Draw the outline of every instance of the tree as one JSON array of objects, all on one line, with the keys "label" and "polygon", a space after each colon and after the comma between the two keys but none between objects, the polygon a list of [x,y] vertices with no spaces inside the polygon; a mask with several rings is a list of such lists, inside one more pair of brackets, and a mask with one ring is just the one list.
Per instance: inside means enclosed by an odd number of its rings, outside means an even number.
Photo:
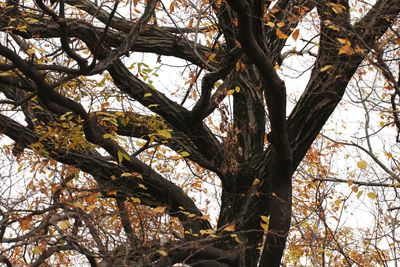
[{"label": "tree", "polygon": [[[336,0],[220,1],[92,1],[87,0],[33,1],[9,0],[0,4],[0,28],[2,32],[0,90],[3,94],[0,131],[14,142],[5,148],[5,162],[17,161],[19,175],[12,171],[4,177],[10,180],[9,189],[22,190],[24,194],[11,194],[1,202],[1,240],[4,245],[2,260],[8,266],[21,263],[36,266],[47,263],[75,264],[71,260],[83,256],[91,266],[170,266],[181,262],[196,266],[279,266],[283,257],[291,223],[301,203],[292,201],[292,178],[305,156],[305,163],[323,173],[313,180],[314,186],[319,178],[329,181],[322,150],[330,146],[328,154],[334,154],[337,147],[358,144],[325,140],[323,149],[319,151],[311,146],[343,97],[352,79],[363,80],[362,64],[369,65],[370,73],[379,72],[391,93],[373,103],[386,109],[387,124],[400,128],[396,105],[399,82],[395,75],[399,56],[399,39],[398,18],[400,6],[397,0],[357,1]],[[191,189],[203,190],[206,180],[217,176],[221,186],[220,209],[216,225],[210,224],[210,219],[189,195],[182,174],[190,175]],[[291,56],[311,64],[308,81],[302,76],[297,79],[307,85],[287,117],[287,90],[285,82]],[[185,84],[161,84],[157,77],[159,70],[175,63],[170,57],[178,58],[185,66],[177,69],[189,77]],[[333,234],[321,204],[316,215],[325,228],[325,248],[332,239],[338,244],[344,231]],[[156,68],[134,58],[140,51],[148,59],[152,53],[157,56]],[[356,261],[356,256],[337,245],[337,250],[350,265]],[[309,187],[319,194],[318,201],[326,201],[320,192],[334,195],[329,186]],[[306,188],[300,188],[295,198],[307,203]],[[314,265],[326,260],[314,251]],[[295,42],[303,47],[299,50],[286,48]],[[307,239],[307,233],[296,223],[297,230]],[[358,163],[360,169],[366,169],[367,162],[363,160]],[[358,145],[376,159],[371,149]],[[396,181],[396,172],[386,168]],[[368,112],[368,100],[361,96]],[[288,250],[296,242],[290,238]],[[324,239],[313,238],[316,244]]]}]

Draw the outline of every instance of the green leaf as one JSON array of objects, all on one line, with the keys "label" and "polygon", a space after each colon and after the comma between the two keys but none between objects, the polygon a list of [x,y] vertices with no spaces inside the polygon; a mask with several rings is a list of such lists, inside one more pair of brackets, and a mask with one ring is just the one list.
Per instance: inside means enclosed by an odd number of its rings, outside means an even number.
[{"label": "green leaf", "polygon": [[122,153],[123,158],[127,160],[127,161],[131,161],[131,160],[128,154],[124,153]]},{"label": "green leaf", "polygon": [[132,197],[130,198],[133,202],[134,203],[140,204],[141,202],[142,201],[138,198]]},{"label": "green leaf", "polygon": [[122,153],[119,149],[117,153],[118,158],[118,162],[121,163],[123,159],[123,151]]},{"label": "green leaf", "polygon": [[112,135],[108,133],[106,134],[105,135],[104,133],[103,138],[107,139],[112,137]]},{"label": "green leaf", "polygon": [[186,157],[190,156],[190,152],[189,154],[187,151],[183,151],[179,153],[184,157]]}]

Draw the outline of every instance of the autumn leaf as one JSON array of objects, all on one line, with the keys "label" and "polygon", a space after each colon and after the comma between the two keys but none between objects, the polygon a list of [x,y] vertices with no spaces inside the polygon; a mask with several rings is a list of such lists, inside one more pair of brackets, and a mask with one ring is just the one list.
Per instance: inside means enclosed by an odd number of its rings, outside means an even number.
[{"label": "autumn leaf", "polygon": [[32,216],[27,216],[25,217],[19,221],[19,223],[21,230],[25,231],[30,229],[31,228],[32,218],[33,220]]},{"label": "autumn leaf", "polygon": [[319,70],[322,72],[325,72],[331,69],[332,67],[332,65],[327,65],[323,67]]},{"label": "autumn leaf", "polygon": [[354,54],[354,51],[352,47],[347,45],[340,47],[338,54],[340,55],[344,54],[349,56]]},{"label": "autumn leaf", "polygon": [[68,203],[68,205],[69,205],[76,208],[83,209],[84,207],[82,203],[78,201],[73,203]]},{"label": "autumn leaf", "polygon": [[59,224],[60,229],[63,230],[67,229],[69,226],[70,225],[69,220],[62,220],[64,221],[60,221]]},{"label": "autumn leaf", "polygon": [[216,53],[213,53],[209,55],[207,60],[208,62],[213,61],[215,61],[216,55]]},{"label": "autumn leaf", "polygon": [[133,203],[140,204],[141,202],[142,201],[138,198],[132,197],[129,199],[131,199]]},{"label": "autumn leaf", "polygon": [[257,178],[255,178],[252,184],[252,186],[256,186],[260,184],[261,180]]},{"label": "autumn leaf", "polygon": [[223,228],[223,232],[224,231],[232,232],[235,231],[235,227],[236,228],[234,224],[229,224]]},{"label": "autumn leaf", "polygon": [[285,22],[283,21],[278,22],[276,25],[278,28],[284,27],[282,26],[285,26]]},{"label": "autumn leaf", "polygon": [[346,10],[346,7],[340,4],[332,3],[328,3],[328,4],[331,8],[333,12],[334,10],[334,13],[339,14]]},{"label": "autumn leaf", "polygon": [[374,192],[368,192],[367,195],[367,197],[374,200],[375,199],[377,199],[377,194]]},{"label": "autumn leaf", "polygon": [[180,153],[182,157],[186,157],[190,156],[190,153],[186,151],[181,151]]},{"label": "autumn leaf", "polygon": [[357,162],[357,167],[360,169],[365,170],[368,166],[367,162],[364,160],[359,160],[361,161]]},{"label": "autumn leaf", "polygon": [[152,210],[156,213],[165,213],[166,207],[162,207],[160,206],[155,208]]},{"label": "autumn leaf", "polygon": [[34,255],[38,255],[43,254],[41,253],[45,250],[44,249],[42,246],[38,246],[34,247],[32,251]]},{"label": "autumn leaf", "polygon": [[269,225],[270,224],[264,223],[260,223],[261,228],[265,231],[268,231]]},{"label": "autumn leaf", "polygon": [[160,250],[162,249],[156,251],[162,256],[166,256],[169,254],[164,250]]},{"label": "autumn leaf", "polygon": [[158,130],[156,131],[156,135],[161,136],[167,139],[171,139],[172,137],[169,130],[163,129],[162,130]]},{"label": "autumn leaf", "polygon": [[235,92],[235,90],[233,89],[229,90],[228,90],[226,94],[228,96],[230,96],[234,94]]},{"label": "autumn leaf", "polygon": [[274,23],[270,21],[269,21],[265,24],[268,26],[272,28],[275,27],[275,23]]},{"label": "autumn leaf", "polygon": [[284,33],[279,29],[277,27],[276,32],[276,36],[280,39],[287,39],[288,37],[288,35]]},{"label": "autumn leaf", "polygon": [[269,221],[269,217],[264,215],[261,215],[260,217],[263,222],[268,223]]},{"label": "autumn leaf", "polygon": [[131,161],[130,157],[129,156],[129,155],[122,151],[118,150],[117,155],[119,164],[120,163],[122,163],[123,159],[128,160],[126,161]]},{"label": "autumn leaf", "polygon": [[175,5],[175,1],[172,1],[169,7],[169,10],[172,14],[174,11]]},{"label": "autumn leaf", "polygon": [[299,29],[295,29],[292,34],[293,35],[291,35],[294,41],[298,41],[297,40],[299,36],[299,32],[300,30]]}]

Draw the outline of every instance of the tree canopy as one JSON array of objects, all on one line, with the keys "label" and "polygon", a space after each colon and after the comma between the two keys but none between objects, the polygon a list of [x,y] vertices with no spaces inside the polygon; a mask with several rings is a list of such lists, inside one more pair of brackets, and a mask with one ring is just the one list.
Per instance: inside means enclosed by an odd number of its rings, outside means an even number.
[{"label": "tree canopy", "polygon": [[[385,266],[400,258],[398,185],[400,181],[398,156],[400,57],[399,0],[362,1],[358,0],[225,0],[145,0],[121,1],[93,0],[8,0],[0,2],[0,130],[2,143],[0,201],[0,261],[9,266],[83,266],[172,266],[180,263],[192,266]],[[360,205],[366,205],[373,226],[358,226],[351,218],[351,212],[363,220]]]}]

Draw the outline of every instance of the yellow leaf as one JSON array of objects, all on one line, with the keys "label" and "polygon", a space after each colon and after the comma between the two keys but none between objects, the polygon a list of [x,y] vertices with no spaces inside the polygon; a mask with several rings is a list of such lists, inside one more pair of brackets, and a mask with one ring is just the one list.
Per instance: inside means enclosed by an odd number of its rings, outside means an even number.
[{"label": "yellow leaf", "polygon": [[336,31],[340,31],[340,28],[334,24],[331,24],[327,26],[328,28],[333,30]]},{"label": "yellow leaf", "polygon": [[325,72],[332,68],[333,65],[327,65],[323,67],[319,70],[322,72]]},{"label": "yellow leaf", "polygon": [[157,207],[152,210],[156,213],[164,213],[166,209],[166,207],[160,207],[162,206],[158,207]]},{"label": "yellow leaf", "polygon": [[273,22],[269,21],[270,22],[266,23],[266,25],[272,28],[276,26],[275,25]]},{"label": "yellow leaf", "polygon": [[234,242],[241,243],[242,243],[238,237],[238,235],[236,234],[231,234],[230,236],[236,241]]},{"label": "yellow leaf", "polygon": [[37,246],[32,250],[33,254],[37,255],[42,254],[42,253],[44,249],[40,246]]},{"label": "yellow leaf", "polygon": [[94,204],[90,205],[87,207],[87,209],[89,212],[93,211],[96,207],[96,205]]},{"label": "yellow leaf", "polygon": [[35,190],[36,186],[35,187],[33,179],[28,183],[27,188],[31,190]]},{"label": "yellow leaf", "polygon": [[288,37],[288,35],[284,33],[279,29],[276,29],[276,34],[279,39],[287,39]]},{"label": "yellow leaf", "polygon": [[183,151],[179,153],[184,157],[186,157],[190,156],[190,152],[189,154],[187,151]]},{"label": "yellow leaf", "polygon": [[112,137],[112,134],[106,133],[108,134],[104,134],[103,137],[103,138],[108,139]]},{"label": "yellow leaf", "polygon": [[147,187],[143,184],[138,184],[138,187],[142,189],[145,189],[146,191]]},{"label": "yellow leaf", "polygon": [[367,193],[368,198],[372,199],[376,199],[377,198],[377,194],[374,192],[371,192]]},{"label": "yellow leaf", "polygon": [[16,29],[19,31],[26,32],[27,32],[27,25],[19,25]]},{"label": "yellow leaf", "polygon": [[235,92],[238,93],[240,92],[240,87],[239,86],[235,86]]},{"label": "yellow leaf", "polygon": [[25,20],[29,23],[35,23],[39,22],[39,20],[34,18],[26,18]]},{"label": "yellow leaf", "polygon": [[260,223],[261,229],[262,227],[264,231],[268,231],[268,224],[264,223]]},{"label": "yellow leaf", "polygon": [[158,130],[156,133],[156,135],[161,136],[167,139],[171,139],[172,137],[169,131],[170,130],[166,130],[164,129],[162,130]]},{"label": "yellow leaf", "polygon": [[393,155],[389,152],[385,152],[385,155],[388,159],[392,159],[393,157]]},{"label": "yellow leaf", "polygon": [[357,162],[357,167],[363,170],[364,170],[366,169],[368,165],[366,161],[364,160],[360,160],[362,161]]},{"label": "yellow leaf", "polygon": [[269,217],[264,215],[261,215],[260,218],[261,218],[263,222],[268,223],[269,221]]},{"label": "yellow leaf", "polygon": [[205,235],[210,235],[215,233],[214,230],[210,229],[206,229],[208,230],[200,230],[200,234]]},{"label": "yellow leaf", "polygon": [[339,14],[343,12],[345,9],[346,11],[346,7],[340,4],[330,3],[327,5],[331,6],[332,11],[334,11],[334,13]]},{"label": "yellow leaf", "polygon": [[233,95],[235,92],[235,90],[233,89],[229,90],[228,90],[226,94],[228,96]]},{"label": "yellow leaf", "polygon": [[209,55],[208,60],[209,61],[214,61],[216,56],[216,53],[213,53]]},{"label": "yellow leaf", "polygon": [[162,256],[167,256],[168,255],[166,251],[162,250],[158,250],[157,252]]},{"label": "yellow leaf", "polygon": [[121,163],[122,163],[123,159],[128,160],[126,161],[130,161],[130,159],[129,154],[128,156],[125,152],[118,150],[117,154],[118,158],[118,162]]},{"label": "yellow leaf", "polygon": [[117,153],[118,158],[118,162],[121,163],[123,159],[122,153],[119,149]]},{"label": "yellow leaf", "polygon": [[68,228],[70,224],[69,221],[70,220],[64,220],[60,222],[59,221],[59,226],[61,230],[64,230]]},{"label": "yellow leaf", "polygon": [[81,202],[77,201],[78,202],[70,203],[68,204],[71,206],[77,208],[83,209],[84,208]]},{"label": "yellow leaf", "polygon": [[138,198],[132,197],[130,198],[133,202],[134,203],[140,204],[141,202],[142,201]]},{"label": "yellow leaf", "polygon": [[252,186],[258,186],[256,185],[260,184],[261,180],[257,178],[255,178],[252,184]]}]

